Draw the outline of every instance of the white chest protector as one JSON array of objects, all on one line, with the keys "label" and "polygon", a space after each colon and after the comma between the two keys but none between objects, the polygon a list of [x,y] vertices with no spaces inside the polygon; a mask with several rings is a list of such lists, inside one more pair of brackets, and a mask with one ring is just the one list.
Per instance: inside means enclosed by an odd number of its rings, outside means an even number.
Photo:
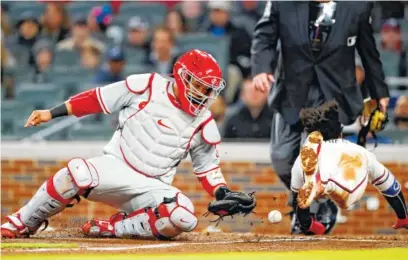
[{"label": "white chest protector", "polygon": [[[144,84],[139,79],[138,75],[128,77],[126,83],[129,90],[138,94],[143,93],[147,94],[147,100],[135,99],[135,102],[131,104],[132,108],[138,108],[130,113],[126,108],[121,110],[119,118],[120,138],[119,144],[122,157],[135,171],[150,177],[159,177],[164,175],[171,180],[175,172],[175,168],[181,160],[185,158],[188,154],[188,150],[197,145],[202,140],[209,140],[211,142],[212,131],[206,130],[208,124],[212,118],[211,113],[208,111],[197,117],[190,116],[177,107],[175,103],[170,100],[171,97],[168,91],[171,82],[167,79],[157,74],[151,74],[148,81]],[[207,135],[206,138],[193,138],[200,130]],[[215,134],[219,136],[218,130]]]}]

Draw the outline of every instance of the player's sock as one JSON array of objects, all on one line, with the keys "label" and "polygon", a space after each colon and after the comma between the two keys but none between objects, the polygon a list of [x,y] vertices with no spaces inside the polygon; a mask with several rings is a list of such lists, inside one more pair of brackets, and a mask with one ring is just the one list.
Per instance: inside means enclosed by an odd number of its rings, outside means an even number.
[{"label": "player's sock", "polygon": [[393,197],[389,197],[384,195],[385,198],[388,202],[395,212],[398,218],[399,219],[403,219],[407,218],[408,214],[406,206],[404,197],[402,191],[400,191],[397,196]]},{"label": "player's sock", "polygon": [[399,219],[403,219],[407,218],[407,209],[404,197],[401,190],[401,185],[392,173],[386,168],[383,175],[373,181],[372,183],[382,194],[388,202],[391,207],[392,207],[396,214]]}]

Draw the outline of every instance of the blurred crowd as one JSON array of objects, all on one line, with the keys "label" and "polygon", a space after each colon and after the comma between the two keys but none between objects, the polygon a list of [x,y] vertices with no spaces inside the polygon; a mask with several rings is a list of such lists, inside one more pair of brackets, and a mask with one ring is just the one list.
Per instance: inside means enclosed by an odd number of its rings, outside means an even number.
[{"label": "blurred crowd", "polygon": [[[174,62],[190,43],[204,43],[208,37],[221,54],[214,55],[221,62],[228,85],[222,96],[213,103],[211,110],[225,138],[269,138],[272,114],[267,107],[267,94],[258,92],[251,88],[250,57],[251,35],[256,22],[262,17],[265,1],[237,1],[233,2],[219,1],[140,1],[136,2],[114,1],[88,2],[78,1],[43,1],[21,2],[1,1],[1,68],[2,98],[11,100],[18,96],[19,86],[29,83],[32,85],[53,84],[61,88],[67,88],[66,95],[94,86],[100,86],[125,79],[127,75],[135,73],[146,73],[154,71],[164,75],[171,74]],[[386,76],[399,77],[407,77],[408,63],[406,55],[408,40],[408,8],[404,2],[377,2],[373,12],[373,25]],[[397,96],[392,101],[391,109],[395,110],[394,117],[395,126],[408,130],[408,98]],[[358,59],[356,73],[360,85],[364,83],[364,71]],[[225,52],[222,48],[220,39],[228,38]],[[407,85],[400,85],[398,91],[407,91]]]}]

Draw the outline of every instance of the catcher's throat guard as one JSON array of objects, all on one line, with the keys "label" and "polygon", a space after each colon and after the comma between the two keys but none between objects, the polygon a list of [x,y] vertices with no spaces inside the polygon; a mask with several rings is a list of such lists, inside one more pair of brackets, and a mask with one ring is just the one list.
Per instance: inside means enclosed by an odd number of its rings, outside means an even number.
[{"label": "catcher's throat guard", "polygon": [[[375,109],[372,111],[370,115],[367,123],[363,126],[359,132],[358,137],[357,144],[363,147],[367,146],[366,145],[368,132],[369,133],[370,131],[372,135],[376,140],[376,133],[377,133],[383,130],[388,122],[388,116],[386,112],[385,113],[381,110],[380,105],[378,100],[377,99],[377,104]],[[377,140],[375,143],[375,148],[377,145]],[[367,103],[365,104],[366,110],[368,105],[366,105]]]}]

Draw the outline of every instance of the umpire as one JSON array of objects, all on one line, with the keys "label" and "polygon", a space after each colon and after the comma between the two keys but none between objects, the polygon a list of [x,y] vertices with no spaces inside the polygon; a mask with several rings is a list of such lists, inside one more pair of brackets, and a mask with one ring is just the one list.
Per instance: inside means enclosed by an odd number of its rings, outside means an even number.
[{"label": "umpire", "polygon": [[[384,79],[379,53],[376,48],[370,16],[372,8],[372,4],[368,2],[318,1],[304,2],[286,2],[267,1],[263,16],[257,24],[254,32],[251,53],[253,80],[254,87],[261,91],[269,91],[271,84],[275,83],[270,92],[269,103],[274,112],[271,130],[271,158],[273,168],[287,188],[290,188],[291,168],[298,154],[302,138],[303,127],[300,122],[299,113],[302,108],[318,106],[329,100],[335,99],[339,105],[341,122],[345,125],[352,124],[362,112],[363,106],[363,100],[361,90],[357,87],[355,73],[355,51],[356,47],[361,58],[366,76],[365,84],[372,99],[379,99],[383,112],[387,108],[389,100],[389,91]],[[272,64],[278,64],[277,46],[279,39],[281,48],[280,73],[276,77],[276,83],[272,70]]]}]

